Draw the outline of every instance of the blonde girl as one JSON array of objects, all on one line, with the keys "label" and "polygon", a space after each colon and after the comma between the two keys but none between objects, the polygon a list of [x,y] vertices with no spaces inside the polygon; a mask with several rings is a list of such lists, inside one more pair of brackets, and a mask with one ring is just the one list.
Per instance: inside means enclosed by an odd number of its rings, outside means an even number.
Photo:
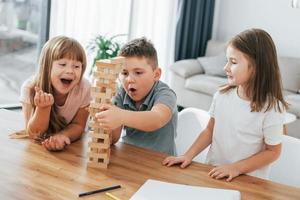
[{"label": "blonde girl", "polygon": [[268,165],[279,157],[281,150],[281,138],[283,130],[284,111],[286,110],[287,104],[283,98],[280,73],[277,60],[277,56],[275,46],[271,37],[268,33],[260,29],[251,29],[243,32],[234,37],[229,43],[226,51],[227,63],[224,68],[228,79],[228,84],[221,88],[214,96],[211,107],[209,112],[211,116],[207,126],[187,152],[183,155],[178,157],[168,157],[163,162],[164,165],[170,166],[174,164],[181,164],[182,169],[189,165],[194,157],[211,144],[207,157],[206,162],[214,166],[208,175],[216,179],[226,178],[227,181],[231,181],[235,177],[241,174],[248,174],[264,178],[268,178]]},{"label": "blonde girl", "polygon": [[86,58],[85,53],[81,45],[74,39],[62,36],[58,36],[53,38],[46,43],[42,49],[39,61],[39,70],[37,74],[24,82],[22,86],[20,100],[22,103],[22,109],[25,117],[26,131],[32,139],[39,140],[46,149],[51,150],[62,150],[65,146],[78,139],[84,131],[89,112],[84,108],[89,105],[90,97],[90,85],[88,81],[82,77],[86,67]]}]

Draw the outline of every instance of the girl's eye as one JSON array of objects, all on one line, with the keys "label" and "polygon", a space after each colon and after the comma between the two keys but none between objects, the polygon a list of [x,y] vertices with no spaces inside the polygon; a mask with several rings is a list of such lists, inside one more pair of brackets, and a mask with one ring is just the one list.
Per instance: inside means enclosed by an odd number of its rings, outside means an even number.
[{"label": "girl's eye", "polygon": [[62,63],[58,64],[61,66],[65,66],[67,64]]},{"label": "girl's eye", "polygon": [[126,72],[122,72],[120,73],[124,76],[127,76],[129,74]]},{"label": "girl's eye", "polygon": [[232,64],[236,64],[236,60],[231,59],[227,62],[230,62]]},{"label": "girl's eye", "polygon": [[76,69],[80,68],[79,64],[78,66],[75,66]]},{"label": "girl's eye", "polygon": [[137,70],[136,74],[140,75],[144,73],[140,71],[138,71]]}]

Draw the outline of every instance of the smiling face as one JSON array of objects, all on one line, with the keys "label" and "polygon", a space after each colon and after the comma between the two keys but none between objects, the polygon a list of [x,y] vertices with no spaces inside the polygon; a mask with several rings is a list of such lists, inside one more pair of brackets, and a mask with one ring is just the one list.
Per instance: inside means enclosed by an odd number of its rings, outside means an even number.
[{"label": "smiling face", "polygon": [[63,58],[58,60],[53,61],[51,73],[51,83],[54,89],[54,93],[61,95],[66,95],[80,82],[82,71],[82,63],[78,61],[72,60],[67,58]]},{"label": "smiling face", "polygon": [[151,65],[148,63],[146,58],[145,57],[139,58],[141,57],[127,57],[126,56],[125,61],[120,74],[119,77],[123,87],[128,95],[135,101],[137,105],[140,105],[144,99],[148,94],[152,88],[155,82],[159,80],[161,73],[161,72],[160,68],[153,69]]},{"label": "smiling face", "polygon": [[254,68],[249,61],[249,59],[241,52],[229,45],[226,51],[227,63],[224,68],[225,71],[228,78],[228,81],[229,85],[240,86],[244,87],[245,88],[253,74]]}]

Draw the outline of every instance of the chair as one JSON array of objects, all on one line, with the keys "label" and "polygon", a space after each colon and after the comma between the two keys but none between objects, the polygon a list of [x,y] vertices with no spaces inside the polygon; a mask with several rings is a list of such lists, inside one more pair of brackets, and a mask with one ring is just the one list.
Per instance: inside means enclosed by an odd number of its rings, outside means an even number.
[{"label": "chair", "polygon": [[300,139],[284,135],[283,137],[282,144],[282,151],[280,157],[271,165],[270,170],[269,179],[272,181],[292,186],[296,187],[300,187],[300,161],[299,157],[300,147]]},{"label": "chair", "polygon": [[[181,155],[185,153],[193,143],[201,132],[206,126],[210,118],[209,114],[205,111],[200,109],[194,108],[186,108],[179,113],[178,116],[177,136],[175,139],[176,146],[178,155]],[[204,163],[206,159],[206,157],[209,147],[208,147],[204,150],[193,159],[198,162]]]}]

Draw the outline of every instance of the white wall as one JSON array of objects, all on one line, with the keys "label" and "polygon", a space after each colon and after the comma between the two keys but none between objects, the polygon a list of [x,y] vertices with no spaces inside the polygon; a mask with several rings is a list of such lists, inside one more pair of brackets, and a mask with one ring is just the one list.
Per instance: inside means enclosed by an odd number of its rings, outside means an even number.
[{"label": "white wall", "polygon": [[291,5],[292,0],[216,0],[213,33],[213,39],[225,41],[229,40],[233,36],[246,29],[251,28],[261,28],[267,31],[272,37],[276,45],[278,54],[282,56],[300,57],[300,8],[292,8]]}]

